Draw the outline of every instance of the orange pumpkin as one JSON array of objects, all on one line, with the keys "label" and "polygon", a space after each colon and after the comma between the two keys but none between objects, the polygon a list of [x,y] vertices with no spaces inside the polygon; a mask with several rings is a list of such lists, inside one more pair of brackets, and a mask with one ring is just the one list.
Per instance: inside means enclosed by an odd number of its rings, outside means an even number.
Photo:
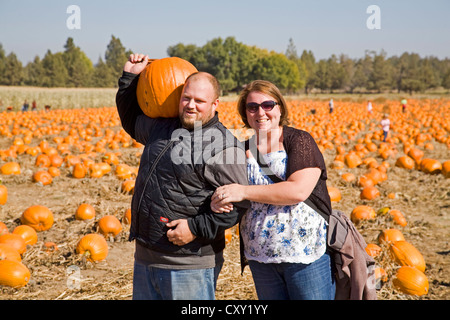
[{"label": "orange pumpkin", "polygon": [[442,165],[439,160],[434,159],[426,158],[422,160],[420,164],[420,170],[426,173],[432,174],[436,174],[440,173],[442,169]]},{"label": "orange pumpkin", "polygon": [[65,156],[64,161],[68,167],[73,166],[77,165],[76,164],[81,162],[81,159],[77,156],[69,154]]},{"label": "orange pumpkin", "polygon": [[19,253],[15,248],[9,245],[4,243],[0,243],[0,261],[3,260],[11,260],[21,262],[22,259],[20,254]]},{"label": "orange pumpkin", "polygon": [[36,157],[35,165],[39,167],[48,167],[51,165],[51,161],[48,155],[44,153],[40,154]]},{"label": "orange pumpkin", "polygon": [[378,166],[378,163],[376,159],[372,157],[368,157],[364,159],[363,160],[363,164],[364,164],[369,168],[373,168]]},{"label": "orange pumpkin", "polygon": [[52,177],[56,177],[60,176],[61,173],[59,168],[57,167],[52,166],[48,168],[48,172]]},{"label": "orange pumpkin", "polygon": [[33,174],[33,181],[40,183],[45,186],[46,185],[48,185],[52,183],[53,179],[52,175],[47,171],[43,170],[39,170]]},{"label": "orange pumpkin", "polygon": [[443,174],[445,178],[450,178],[450,160],[445,161],[442,165],[442,174]]},{"label": "orange pumpkin", "polygon": [[363,188],[360,194],[360,198],[363,200],[373,200],[379,197],[380,195],[380,191],[374,186],[368,186]]},{"label": "orange pumpkin", "polygon": [[21,173],[21,169],[19,164],[16,162],[7,162],[0,167],[0,171],[2,174],[9,175],[13,174],[17,175]]},{"label": "orange pumpkin", "polygon": [[423,272],[425,271],[426,265],[423,257],[421,253],[410,243],[406,241],[397,241],[392,243],[390,247],[390,251],[395,261],[399,264],[403,266],[409,266],[414,267]]},{"label": "orange pumpkin", "polygon": [[112,164],[116,165],[119,164],[119,159],[117,155],[115,153],[111,152],[108,152],[102,157],[103,161],[111,165]]},{"label": "orange pumpkin", "polygon": [[105,174],[109,173],[111,171],[111,167],[109,163],[105,162],[100,162],[97,164],[102,173]]},{"label": "orange pumpkin", "polygon": [[342,161],[338,160],[334,160],[331,165],[331,168],[338,170],[344,169],[345,163]]},{"label": "orange pumpkin", "polygon": [[88,261],[94,262],[102,260],[106,258],[108,254],[108,245],[105,239],[102,235],[96,234],[87,234],[81,238],[77,244],[76,249],[77,253],[85,256]]},{"label": "orange pumpkin", "polygon": [[23,213],[20,219],[22,224],[28,225],[32,227],[37,231],[44,231],[50,229],[53,224],[54,220],[52,211],[46,207],[41,205],[33,205],[26,209]]},{"label": "orange pumpkin", "polygon": [[85,167],[82,163],[76,163],[73,168],[73,170],[72,174],[74,178],[81,179],[85,177],[87,171]]},{"label": "orange pumpkin", "polygon": [[228,229],[226,229],[225,232],[225,244],[229,244],[231,242],[232,238],[232,229],[230,228]]},{"label": "orange pumpkin", "polygon": [[370,178],[365,175],[363,175],[359,177],[358,181],[358,185],[363,188],[371,186],[374,186],[374,181]]},{"label": "orange pumpkin", "polygon": [[121,187],[122,192],[126,193],[133,194],[135,185],[135,180],[133,179],[129,179],[131,180],[126,180],[122,182]]},{"label": "orange pumpkin", "polygon": [[390,210],[389,213],[392,217],[394,222],[398,224],[403,227],[405,227],[407,224],[407,222],[404,216],[401,211],[394,209],[392,210]]},{"label": "orange pumpkin", "polygon": [[56,243],[49,241],[44,243],[45,251],[48,253],[54,252],[58,250],[58,247]]},{"label": "orange pumpkin", "polygon": [[375,168],[370,168],[368,172],[366,172],[365,176],[372,180],[374,182],[374,186],[383,181],[384,181],[385,177],[384,178],[383,172]]},{"label": "orange pumpkin", "polygon": [[374,271],[375,278],[377,282],[381,281],[382,282],[386,282],[388,281],[388,277],[386,272],[385,269],[381,268],[382,267],[378,267],[376,268],[375,269],[375,273]]},{"label": "orange pumpkin", "polygon": [[51,166],[59,168],[63,163],[64,162],[64,158],[57,154],[48,155],[51,162]]},{"label": "orange pumpkin", "polygon": [[26,251],[26,245],[25,241],[20,235],[11,233],[7,233],[9,234],[4,234],[0,236],[0,243],[8,245],[17,250],[19,254],[23,255]]},{"label": "orange pumpkin", "polygon": [[126,224],[131,224],[131,208],[129,208],[125,211],[124,216],[122,221]]},{"label": "orange pumpkin", "polygon": [[396,161],[395,165],[401,168],[409,169],[413,169],[415,165],[415,163],[413,159],[411,157],[407,156],[400,156]]},{"label": "orange pumpkin", "polygon": [[339,202],[341,199],[342,198],[340,190],[337,188],[332,186],[328,186],[327,189],[328,189],[328,193],[330,197],[330,200],[334,202]]},{"label": "orange pumpkin", "polygon": [[30,279],[31,275],[29,269],[24,265],[20,262],[11,260],[0,260],[0,285],[16,288],[22,287],[26,285]]},{"label": "orange pumpkin", "polygon": [[118,164],[116,167],[115,172],[117,177],[120,179],[124,180],[132,178],[133,174],[133,170],[129,165],[125,164]]},{"label": "orange pumpkin", "polygon": [[420,162],[423,156],[424,156],[424,152],[421,150],[417,148],[412,148],[408,151],[407,155],[412,158],[415,162],[416,164],[420,164]]},{"label": "orange pumpkin", "polygon": [[25,241],[26,245],[35,245],[38,239],[38,236],[35,230],[31,227],[27,225],[19,225],[14,229],[12,233],[20,235]]},{"label": "orange pumpkin", "polygon": [[91,205],[87,203],[82,203],[84,204],[79,205],[75,213],[75,218],[78,220],[90,220],[94,218],[95,218],[95,208]]},{"label": "orange pumpkin", "polygon": [[344,160],[346,165],[350,168],[355,168],[362,164],[363,163],[361,157],[354,152],[352,152],[352,151],[345,155]]},{"label": "orange pumpkin", "polygon": [[427,294],[429,289],[429,283],[428,279],[425,274],[416,268],[408,266],[403,266],[398,269],[396,276],[393,281],[394,287],[401,292],[406,294],[420,296]]},{"label": "orange pumpkin", "polygon": [[1,222],[0,223],[0,236],[4,234],[10,233],[9,232],[9,230],[5,223]]},{"label": "orange pumpkin", "polygon": [[122,231],[122,226],[120,222],[115,216],[111,215],[106,215],[101,218],[98,222],[98,227],[99,231],[103,236],[108,237],[110,236],[115,237]]},{"label": "orange pumpkin", "polygon": [[169,118],[178,117],[179,102],[180,100],[183,86],[187,77],[198,70],[192,64],[187,61],[177,57],[169,57],[150,61],[146,68],[141,73],[138,81],[136,93],[139,106],[146,115],[153,118],[162,117]]},{"label": "orange pumpkin", "polygon": [[392,243],[398,241],[405,241],[405,239],[401,231],[397,229],[386,229],[382,231],[381,231],[378,237],[379,244],[380,243]]},{"label": "orange pumpkin", "polygon": [[93,163],[89,168],[89,174],[91,178],[101,178],[104,174],[101,167],[98,163]]},{"label": "orange pumpkin", "polygon": [[8,195],[8,190],[6,186],[2,185],[0,185],[0,205],[2,205],[6,204]]},{"label": "orange pumpkin", "polygon": [[342,173],[342,177],[341,175],[343,181],[348,182],[352,182],[356,180],[356,176],[352,173],[344,173],[343,175]]},{"label": "orange pumpkin", "polygon": [[350,218],[352,222],[356,224],[363,220],[367,220],[374,219],[376,216],[375,210],[372,207],[364,205],[361,205],[356,207],[352,210]]},{"label": "orange pumpkin", "polygon": [[381,247],[373,243],[368,243],[365,249],[365,250],[369,256],[375,257],[378,256],[381,252]]}]

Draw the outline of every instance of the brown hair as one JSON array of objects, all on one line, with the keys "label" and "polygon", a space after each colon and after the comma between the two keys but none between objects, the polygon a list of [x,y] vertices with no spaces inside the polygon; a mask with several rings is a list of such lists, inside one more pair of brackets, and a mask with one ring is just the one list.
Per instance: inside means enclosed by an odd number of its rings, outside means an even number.
[{"label": "brown hair", "polygon": [[276,101],[280,108],[281,112],[280,121],[279,126],[289,125],[288,112],[287,105],[279,89],[272,83],[268,81],[262,80],[255,80],[248,84],[242,91],[239,98],[238,103],[238,111],[244,124],[246,128],[251,128],[247,120],[246,109],[246,103],[248,95],[252,92],[259,92],[271,96]]},{"label": "brown hair", "polygon": [[220,90],[220,85],[217,79],[211,74],[206,72],[198,71],[200,72],[195,72],[190,75],[186,78],[185,83],[189,82],[188,81],[188,80],[197,78],[201,77],[205,77],[210,83],[212,86],[214,90],[214,100],[216,100],[219,98],[221,89]]}]

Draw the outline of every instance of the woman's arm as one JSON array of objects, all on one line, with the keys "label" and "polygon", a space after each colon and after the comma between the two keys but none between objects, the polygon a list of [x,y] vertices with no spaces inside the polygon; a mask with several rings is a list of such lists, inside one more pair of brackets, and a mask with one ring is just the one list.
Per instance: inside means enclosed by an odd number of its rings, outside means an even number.
[{"label": "woman's arm", "polygon": [[268,185],[247,185],[231,184],[218,187],[212,197],[211,207],[214,212],[227,212],[227,206],[232,202],[237,202],[245,200],[276,205],[290,205],[305,201],[310,195],[314,189],[322,172],[319,168],[306,168],[298,171],[291,174],[287,181],[280,182]]}]

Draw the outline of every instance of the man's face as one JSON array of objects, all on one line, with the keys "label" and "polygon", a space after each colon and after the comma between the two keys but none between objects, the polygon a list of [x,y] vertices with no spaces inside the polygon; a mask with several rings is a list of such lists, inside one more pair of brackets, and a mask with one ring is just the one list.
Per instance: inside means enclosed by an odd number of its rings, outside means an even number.
[{"label": "man's face", "polygon": [[189,79],[188,81],[184,86],[179,105],[179,116],[184,128],[193,129],[195,121],[200,121],[204,124],[214,117],[215,111],[220,100],[214,98],[214,89],[210,82],[204,77],[199,76]]}]

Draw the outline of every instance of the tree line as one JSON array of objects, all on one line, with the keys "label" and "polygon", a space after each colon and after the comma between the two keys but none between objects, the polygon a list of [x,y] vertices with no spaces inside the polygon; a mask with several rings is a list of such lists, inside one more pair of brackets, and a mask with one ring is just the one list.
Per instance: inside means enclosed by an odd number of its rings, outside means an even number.
[{"label": "tree line", "polygon": [[7,57],[1,43],[0,46],[0,85],[51,87],[116,87],[118,80],[123,70],[123,66],[132,52],[124,47],[119,38],[112,36],[104,55],[104,60],[101,56],[95,65],[79,47],[75,45],[73,38],[69,37],[64,46],[64,51],[52,53],[49,49],[42,59],[37,56],[25,66],[21,63],[13,51]]},{"label": "tree line", "polygon": [[[224,93],[241,90],[246,84],[255,79],[265,79],[273,82],[286,93],[310,92],[314,90],[324,92],[376,92],[391,91],[412,93],[440,87],[450,90],[450,58],[441,59],[431,56],[421,58],[418,54],[405,52],[400,56],[387,57],[386,52],[366,51],[362,58],[349,58],[346,54],[333,55],[327,59],[317,60],[311,50],[304,50],[299,54],[292,39],[290,39],[285,53],[270,51],[236,41],[234,37],[218,38],[209,41],[203,46],[179,43],[169,47],[167,51],[168,56],[176,56],[189,61],[199,70],[209,72],[217,77],[221,84]],[[42,59],[38,56],[24,67],[13,51],[7,56],[0,43],[0,85],[19,85],[47,87],[116,87],[124,64],[132,51],[125,48],[119,38],[112,36],[105,52],[104,60],[101,56],[95,65],[75,43],[72,38],[68,38],[62,52],[52,53],[49,49]]]}]

